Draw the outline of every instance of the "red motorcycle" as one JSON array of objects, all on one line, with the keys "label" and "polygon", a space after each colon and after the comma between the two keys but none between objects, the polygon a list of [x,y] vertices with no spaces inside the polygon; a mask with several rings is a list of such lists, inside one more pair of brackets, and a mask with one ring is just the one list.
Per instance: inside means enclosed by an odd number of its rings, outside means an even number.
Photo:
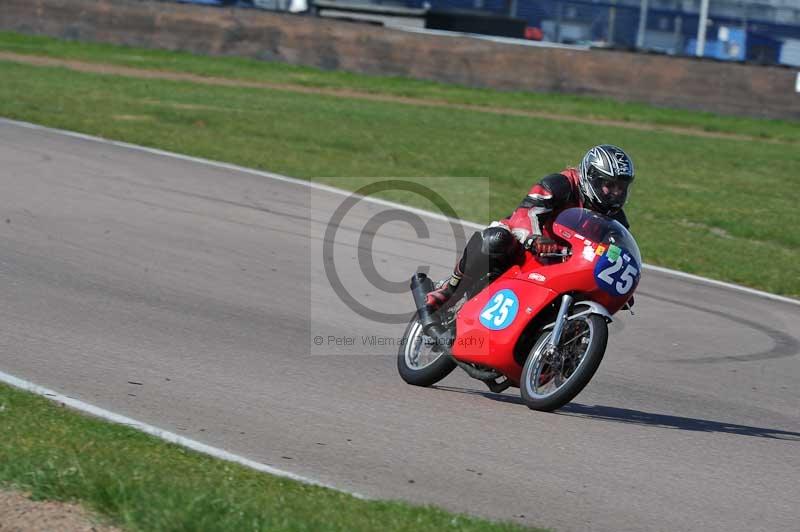
[{"label": "red motorcycle", "polygon": [[[406,330],[398,354],[398,369],[402,378],[411,385],[429,386],[441,380],[459,366],[471,376],[486,383],[491,390],[499,393],[511,386],[519,387],[524,403],[533,410],[552,411],[568,403],[588,384],[604,356],[612,314],[626,307],[640,280],[642,260],[636,241],[629,231],[613,219],[587,209],[569,208],[560,213],[553,224],[553,232],[565,245],[560,253],[537,255],[527,252],[523,266],[514,266],[496,278],[485,278],[453,305],[439,313],[443,334],[433,337],[425,333],[416,313]],[[411,288],[418,310],[424,303],[426,294],[434,288],[432,281],[419,272],[412,279]]]}]

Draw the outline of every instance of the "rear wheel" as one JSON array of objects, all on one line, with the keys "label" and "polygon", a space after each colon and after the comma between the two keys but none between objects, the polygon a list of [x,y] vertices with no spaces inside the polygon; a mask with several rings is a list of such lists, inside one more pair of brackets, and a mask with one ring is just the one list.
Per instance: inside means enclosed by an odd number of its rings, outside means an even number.
[{"label": "rear wheel", "polygon": [[548,345],[553,331],[543,332],[531,350],[525,363],[520,381],[521,398],[529,408],[542,411],[552,411],[568,403],[587,385],[596,371],[602,359],[607,345],[608,329],[605,319],[595,314],[589,314],[565,324],[558,349],[554,350]]},{"label": "rear wheel", "polygon": [[445,377],[455,369],[456,365],[449,354],[446,346],[436,343],[430,338],[424,335],[422,326],[415,315],[405,331],[404,341],[399,347],[397,359],[398,370],[402,379],[409,384],[420,386],[431,386]]}]

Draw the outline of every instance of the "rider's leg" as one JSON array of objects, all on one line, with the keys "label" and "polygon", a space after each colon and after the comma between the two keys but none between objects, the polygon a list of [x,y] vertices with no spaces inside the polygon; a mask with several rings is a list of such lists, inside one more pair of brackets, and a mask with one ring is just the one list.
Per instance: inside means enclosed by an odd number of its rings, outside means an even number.
[{"label": "rider's leg", "polygon": [[452,275],[441,287],[428,293],[426,304],[420,311],[420,317],[423,324],[430,323],[434,320],[430,317],[449,302],[456,302],[462,297],[465,291],[478,288],[477,284],[487,273],[491,273],[493,277],[499,276],[514,264],[520,263],[524,255],[521,245],[505,227],[498,226],[487,228],[472,235],[455,267]]},{"label": "rider's leg", "polygon": [[434,312],[446,304],[452,297],[463,281],[465,285],[470,282],[464,279],[465,275],[464,270],[467,263],[467,257],[479,255],[482,243],[482,238],[481,233],[475,232],[468,242],[461,256],[458,260],[450,277],[443,285],[427,294],[426,308],[430,313]]},{"label": "rider's leg", "polygon": [[451,301],[456,303],[466,291],[470,291],[470,297],[485,287],[489,283],[501,275],[513,265],[522,263],[524,259],[524,251],[521,244],[505,226],[495,226],[484,229],[481,233],[481,246],[479,252],[466,254],[465,261],[462,268],[464,275],[465,282],[462,282]]}]

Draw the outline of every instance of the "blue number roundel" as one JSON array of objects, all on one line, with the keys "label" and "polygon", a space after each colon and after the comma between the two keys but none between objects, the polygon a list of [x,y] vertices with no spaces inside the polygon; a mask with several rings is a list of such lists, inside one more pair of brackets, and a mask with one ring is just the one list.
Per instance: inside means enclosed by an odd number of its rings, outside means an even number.
[{"label": "blue number roundel", "polygon": [[509,289],[504,289],[495,293],[489,300],[480,313],[480,323],[490,330],[501,330],[511,325],[517,314],[519,307],[519,302],[515,293]]},{"label": "blue number roundel", "polygon": [[601,289],[615,297],[624,296],[630,293],[637,284],[641,274],[641,270],[632,255],[628,253],[623,249],[612,245],[606,253],[600,257],[595,266],[594,273],[596,283]]}]

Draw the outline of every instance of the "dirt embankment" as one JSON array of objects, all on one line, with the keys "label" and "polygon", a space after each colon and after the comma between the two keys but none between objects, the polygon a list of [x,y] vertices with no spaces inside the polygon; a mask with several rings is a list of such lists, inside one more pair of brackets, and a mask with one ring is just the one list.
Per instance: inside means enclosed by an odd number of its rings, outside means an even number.
[{"label": "dirt embankment", "polygon": [[68,503],[48,501],[33,501],[19,492],[4,490],[0,490],[0,532],[42,532],[47,531],[70,532],[119,532],[118,529],[101,524],[79,505]]}]

